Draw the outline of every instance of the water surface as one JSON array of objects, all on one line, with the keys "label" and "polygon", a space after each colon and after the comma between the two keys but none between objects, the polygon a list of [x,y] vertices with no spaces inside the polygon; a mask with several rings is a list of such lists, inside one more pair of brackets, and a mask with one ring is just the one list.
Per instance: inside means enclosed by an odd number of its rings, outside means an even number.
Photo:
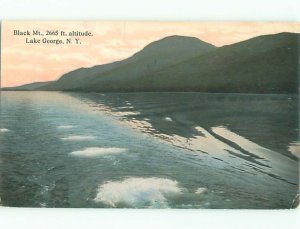
[{"label": "water surface", "polygon": [[298,101],[297,97],[290,95],[216,94],[202,93],[71,93],[47,92],[1,92],[0,131],[0,159],[1,184],[0,189],[1,205],[6,206],[39,207],[97,207],[162,208],[291,208],[297,205],[295,198],[299,190],[299,182]]}]

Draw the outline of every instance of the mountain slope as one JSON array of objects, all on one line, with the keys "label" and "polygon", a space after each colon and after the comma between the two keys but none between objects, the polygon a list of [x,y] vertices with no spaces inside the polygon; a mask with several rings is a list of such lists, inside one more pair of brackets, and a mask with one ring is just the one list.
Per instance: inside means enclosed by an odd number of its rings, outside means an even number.
[{"label": "mountain slope", "polygon": [[149,74],[144,80],[145,85],[149,88],[154,87],[158,90],[167,86],[169,90],[180,91],[203,91],[212,92],[271,93],[297,93],[298,89],[299,47],[300,34],[282,33],[281,34],[261,36],[231,45],[222,47],[204,55],[190,59],[179,64],[164,69],[153,74]]},{"label": "mountain slope", "polygon": [[18,90],[22,91],[29,90],[34,90],[46,85],[50,83],[52,83],[52,81],[48,81],[50,82],[38,82],[27,84],[20,86],[16,87],[12,87],[2,88],[1,90],[5,91],[6,90]]},{"label": "mountain slope", "polygon": [[113,78],[91,85],[83,90],[87,91],[191,91],[214,92],[256,93],[297,93],[298,89],[299,42],[299,34],[281,33],[281,34],[261,36],[245,41],[215,49],[209,52],[154,72],[150,72],[134,79],[120,78],[116,81]]},{"label": "mountain slope", "polygon": [[91,68],[83,68],[75,70],[64,75],[59,80],[31,90],[47,90],[97,92],[116,92],[177,91],[218,92],[247,93],[298,93],[299,55],[299,45],[300,35],[295,33],[282,33],[278,34],[260,36],[248,40],[218,48],[194,38],[176,36],[168,37],[150,44],[130,58],[109,64],[96,66]]},{"label": "mountain slope", "polygon": [[84,90],[94,85],[97,85],[104,81],[110,81],[117,82],[124,79],[137,79],[142,76],[190,58],[209,51],[216,48],[212,45],[204,42],[196,38],[179,36],[171,36],[151,43],[142,50],[131,57],[121,61],[115,62],[110,64],[100,65],[90,68],[81,68],[63,75],[60,79],[50,84],[40,88],[42,90]]}]

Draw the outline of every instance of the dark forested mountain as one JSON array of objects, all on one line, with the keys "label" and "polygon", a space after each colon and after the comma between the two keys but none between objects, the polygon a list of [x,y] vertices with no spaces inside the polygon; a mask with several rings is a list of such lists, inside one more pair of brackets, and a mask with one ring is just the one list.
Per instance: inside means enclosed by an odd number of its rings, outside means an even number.
[{"label": "dark forested mountain", "polygon": [[130,58],[109,64],[96,66],[91,68],[81,68],[65,74],[58,80],[32,90],[90,91],[101,92],[124,92],[147,91],[183,91],[216,92],[255,93],[298,93],[299,55],[299,43],[300,35],[293,33],[281,33],[279,34],[259,36],[242,42],[217,48],[196,38],[176,36],[168,37],[150,44]]},{"label": "dark forested mountain", "polygon": [[[199,54],[203,54],[216,48],[212,45],[204,42],[196,38],[179,36],[171,36],[149,44],[144,49],[127,59],[109,64],[96,66],[91,68],[82,68],[63,75],[59,80],[48,85],[42,88],[48,90],[90,90],[90,88],[102,90],[104,86],[106,90],[121,90],[121,86],[124,85],[124,80],[137,80],[142,77],[171,65],[181,62],[186,59],[198,56]],[[107,89],[103,82],[110,84],[110,85]]]},{"label": "dark forested mountain", "polygon": [[221,47],[210,52],[169,67],[148,75],[144,79],[144,83],[149,89],[155,85],[156,89],[168,87],[168,90],[175,91],[194,91],[217,92],[259,93],[297,93],[298,89],[299,59],[299,34],[281,33],[281,34],[261,36],[231,45]]}]

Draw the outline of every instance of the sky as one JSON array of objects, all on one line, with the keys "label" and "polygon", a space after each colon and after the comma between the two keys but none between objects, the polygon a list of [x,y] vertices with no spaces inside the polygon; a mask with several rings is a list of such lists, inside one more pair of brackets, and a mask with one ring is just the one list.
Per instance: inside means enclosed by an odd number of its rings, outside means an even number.
[{"label": "sky", "polygon": [[[102,64],[124,59],[130,56],[152,42],[171,35],[178,35],[195,37],[219,47],[225,45],[231,44],[257,36],[267,34],[273,34],[283,32],[295,32],[300,33],[300,23],[268,22],[179,22],[133,21],[20,21],[3,21],[2,26],[1,51],[1,87],[8,87],[21,85],[34,82],[42,82],[56,80],[64,74],[77,68],[86,67]],[[26,31],[39,30],[43,33],[47,31],[65,31],[67,34],[72,31],[90,31],[94,36],[80,37],[81,44],[69,44],[56,45],[54,44],[36,44],[26,43],[26,38],[29,40],[33,38],[61,39],[65,40],[66,37],[56,36],[14,36],[14,30]]]}]

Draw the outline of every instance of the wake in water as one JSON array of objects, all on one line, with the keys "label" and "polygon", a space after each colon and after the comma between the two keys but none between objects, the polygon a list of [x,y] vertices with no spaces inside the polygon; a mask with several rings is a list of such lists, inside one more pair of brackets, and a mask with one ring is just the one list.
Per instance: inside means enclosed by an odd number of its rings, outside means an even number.
[{"label": "wake in water", "polygon": [[201,194],[206,192],[207,190],[207,188],[198,188],[195,192],[195,194]]},{"label": "wake in water", "polygon": [[169,117],[165,117],[165,120],[169,122],[172,122],[173,120],[173,119]]},{"label": "wake in water", "polygon": [[128,150],[124,148],[120,148],[114,147],[108,148],[94,147],[90,147],[79,151],[74,151],[70,153],[70,154],[74,156],[87,157],[94,157],[107,155],[123,153],[127,151]]},{"label": "wake in water", "polygon": [[89,140],[93,140],[97,138],[94,136],[88,136],[90,135],[86,136],[74,135],[75,136],[70,136],[61,138],[61,140],[68,141],[80,141]]},{"label": "wake in water", "polygon": [[[270,108],[274,100],[259,100],[259,108],[239,99],[220,101],[214,97],[207,101],[195,93],[188,96],[171,94],[145,94],[139,99],[137,95],[120,94],[107,94],[103,101],[100,94],[76,94],[77,100],[65,93],[23,93],[6,94],[4,114],[1,118],[0,141],[2,175],[1,197],[3,206],[42,207],[73,207],[186,208],[285,208],[296,207],[298,200],[297,194],[299,182],[298,169],[298,161],[287,152],[289,157],[282,153],[285,148],[296,155],[299,145],[293,134],[287,135],[292,130],[293,122],[288,126],[279,120],[293,120],[294,116],[282,100],[283,106],[278,106],[275,100],[274,109],[266,110],[261,108]],[[124,100],[131,97],[133,105],[125,107]],[[94,98],[96,102],[90,101],[86,98]],[[260,123],[262,117],[267,120]],[[277,110],[284,112],[281,116]],[[23,107],[19,113],[18,107]],[[279,142],[281,147],[276,147]]]},{"label": "wake in water", "polygon": [[98,193],[94,200],[97,202],[102,202],[111,207],[116,207],[120,204],[125,204],[126,206],[138,208],[140,207],[159,208],[168,208],[167,196],[172,195],[181,194],[183,189],[178,186],[178,182],[173,180],[153,177],[151,178],[140,178],[132,177],[126,179],[122,181],[110,181],[104,184],[100,185],[98,189]]},{"label": "wake in water", "polygon": [[61,129],[71,129],[75,127],[76,126],[70,125],[61,125],[56,128]]}]

